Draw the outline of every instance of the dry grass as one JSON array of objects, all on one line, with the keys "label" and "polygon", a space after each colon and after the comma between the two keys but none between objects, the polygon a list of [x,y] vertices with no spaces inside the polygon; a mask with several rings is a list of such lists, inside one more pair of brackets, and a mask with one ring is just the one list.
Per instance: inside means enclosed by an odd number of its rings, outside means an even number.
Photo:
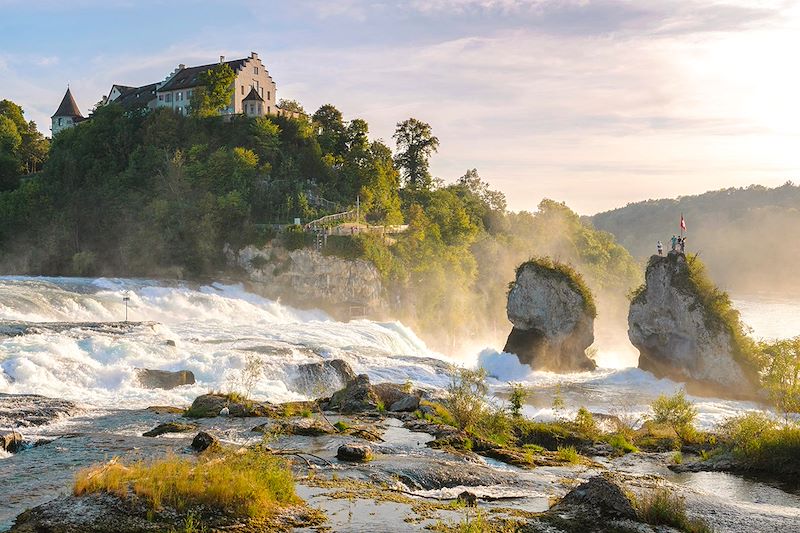
[{"label": "dry grass", "polygon": [[270,516],[282,506],[300,502],[295,493],[293,479],[286,462],[255,449],[241,454],[220,454],[192,460],[173,456],[151,462],[138,462],[127,465],[115,460],[103,465],[81,470],[76,476],[73,491],[76,496],[103,491],[125,498],[132,494],[142,498],[154,510],[170,507],[182,513],[198,507],[242,518],[262,518]]},{"label": "dry grass", "polygon": [[713,533],[712,529],[702,520],[688,517],[683,499],[664,487],[645,494],[634,500],[638,516],[643,522],[654,525],[667,525],[688,533]]}]

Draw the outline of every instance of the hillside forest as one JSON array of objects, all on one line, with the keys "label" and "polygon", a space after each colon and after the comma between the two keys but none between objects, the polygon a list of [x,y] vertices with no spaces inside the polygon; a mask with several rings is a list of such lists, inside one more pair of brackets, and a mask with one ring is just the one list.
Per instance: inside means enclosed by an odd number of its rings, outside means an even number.
[{"label": "hillside forest", "polygon": [[795,266],[796,259],[800,254],[800,239],[796,238],[800,230],[800,187],[788,182],[780,187],[770,188],[754,185],[744,188],[732,188],[672,199],[648,200],[594,215],[586,220],[601,230],[611,232],[621,244],[640,260],[655,253],[657,240],[667,243],[673,234],[679,231],[679,217],[682,212],[687,222],[687,248],[700,254],[706,264],[713,279],[722,286],[739,293],[763,291],[768,286],[771,291],[796,292],[800,289],[800,272]]},{"label": "hillside forest", "polygon": [[[12,185],[0,193],[0,272],[18,274],[96,276],[141,276],[174,279],[203,279],[230,274],[223,251],[280,238],[293,246],[311,244],[298,227],[289,226],[281,236],[275,229],[300,219],[303,224],[322,215],[353,207],[358,197],[363,221],[372,224],[409,224],[409,230],[388,242],[377,236],[356,235],[324,252],[372,260],[382,274],[387,292],[403,295],[401,308],[393,310],[396,318],[403,319],[433,343],[455,345],[477,337],[504,337],[510,327],[505,317],[505,295],[516,265],[533,255],[548,255],[574,264],[596,291],[606,289],[622,296],[641,279],[640,268],[611,234],[594,230],[564,204],[545,198],[535,212],[509,212],[503,193],[491,189],[473,168],[448,184],[430,175],[429,162],[439,144],[429,125],[412,117],[397,124],[394,149],[382,140],[370,138],[368,123],[358,118],[346,121],[333,105],[323,105],[315,113],[298,118],[237,116],[227,120],[206,110],[185,117],[165,109],[147,110],[108,105],[95,109],[90,120],[57,135],[37,165],[19,165]],[[0,118],[22,117],[20,106],[4,100]],[[1,158],[15,156],[5,143]],[[296,101],[282,104],[303,110]]]}]

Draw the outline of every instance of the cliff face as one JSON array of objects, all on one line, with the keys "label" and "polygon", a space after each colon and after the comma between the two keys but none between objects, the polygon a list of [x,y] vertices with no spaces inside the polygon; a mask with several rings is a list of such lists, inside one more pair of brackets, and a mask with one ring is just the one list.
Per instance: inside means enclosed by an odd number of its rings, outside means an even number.
[{"label": "cliff face", "polygon": [[595,364],[584,352],[594,341],[593,326],[594,319],[583,296],[561,272],[532,264],[525,264],[518,270],[515,283],[508,296],[507,315],[514,326],[503,351],[516,354],[520,361],[538,370],[563,371],[591,370],[595,368]]},{"label": "cliff face", "polygon": [[667,256],[652,256],[647,266],[644,290],[639,292],[631,302],[628,319],[630,341],[640,351],[639,368],[651,372],[657,376],[688,382],[692,385],[704,385],[716,393],[725,393],[729,396],[750,396],[754,394],[753,378],[735,358],[735,339],[723,322],[714,318],[712,310],[705,308],[691,279],[686,257],[682,254],[670,252]]},{"label": "cliff face", "polygon": [[258,284],[259,291],[272,298],[280,298],[295,305],[321,307],[327,310],[345,310],[353,302],[373,311],[383,307],[383,287],[380,273],[370,262],[362,260],[348,260],[333,256],[326,256],[314,250],[304,249],[290,251],[278,246],[267,245],[261,248],[250,246],[229,255],[232,262],[246,271],[250,280]]}]

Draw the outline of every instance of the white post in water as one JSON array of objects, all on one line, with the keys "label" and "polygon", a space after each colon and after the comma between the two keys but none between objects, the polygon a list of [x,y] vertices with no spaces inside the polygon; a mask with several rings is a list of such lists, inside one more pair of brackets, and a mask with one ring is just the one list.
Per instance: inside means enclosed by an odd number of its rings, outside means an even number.
[{"label": "white post in water", "polygon": [[130,301],[130,297],[128,297],[127,292],[123,298],[123,302],[125,303],[125,322],[128,322],[128,302]]}]

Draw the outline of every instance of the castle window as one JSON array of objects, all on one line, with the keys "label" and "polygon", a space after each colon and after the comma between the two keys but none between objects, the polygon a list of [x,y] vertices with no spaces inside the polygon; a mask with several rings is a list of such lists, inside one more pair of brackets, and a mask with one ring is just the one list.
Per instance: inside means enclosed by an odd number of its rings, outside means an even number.
[{"label": "castle window", "polygon": [[267,100],[270,100],[270,91],[268,91],[267,94]]},{"label": "castle window", "polygon": [[243,84],[241,87],[241,94],[244,95],[245,93],[245,87]]},{"label": "castle window", "polygon": [[63,120],[62,118],[58,118],[58,125],[61,126],[62,124],[62,120]]},{"label": "castle window", "polygon": [[256,74],[260,73],[258,71],[258,67],[254,67],[254,74],[258,75]]},{"label": "castle window", "polygon": [[158,95],[158,100],[161,101],[163,101],[164,100],[164,96],[161,94]]}]

